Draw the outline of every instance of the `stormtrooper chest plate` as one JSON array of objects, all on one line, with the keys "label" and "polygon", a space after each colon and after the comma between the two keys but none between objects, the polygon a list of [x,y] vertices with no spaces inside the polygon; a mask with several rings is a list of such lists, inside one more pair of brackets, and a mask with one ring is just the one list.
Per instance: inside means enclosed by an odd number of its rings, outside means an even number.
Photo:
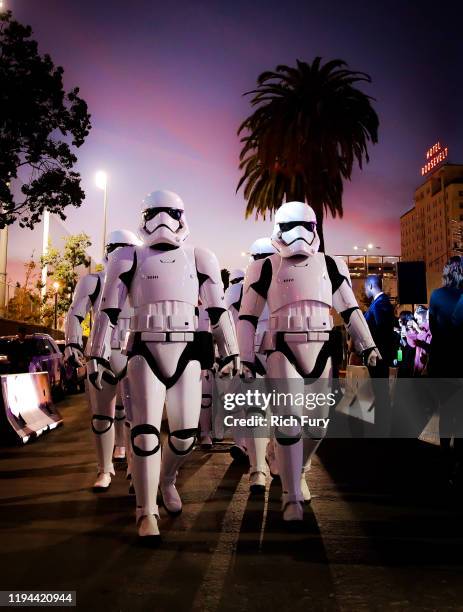
[{"label": "stormtrooper chest plate", "polygon": [[328,306],[332,307],[332,287],[326,266],[325,258],[322,253],[318,253],[301,261],[294,261],[290,258],[272,258],[273,276],[267,298],[270,312],[273,313],[286,306],[303,301],[312,301],[319,302]]},{"label": "stormtrooper chest plate", "polygon": [[150,304],[167,301],[185,302],[194,306],[198,305],[199,287],[193,249],[179,248],[171,251],[159,252],[145,247],[137,253],[138,263],[131,287],[131,302],[134,309]]}]

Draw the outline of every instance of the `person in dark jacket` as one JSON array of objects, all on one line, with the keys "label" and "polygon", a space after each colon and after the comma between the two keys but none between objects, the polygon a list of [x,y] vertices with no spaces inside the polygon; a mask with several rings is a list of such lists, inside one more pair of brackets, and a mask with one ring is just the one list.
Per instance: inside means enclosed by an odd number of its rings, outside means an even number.
[{"label": "person in dark jacket", "polygon": [[389,436],[391,424],[391,407],[389,393],[389,367],[392,363],[394,339],[394,312],[388,296],[383,292],[381,276],[373,275],[368,275],[365,281],[365,293],[372,301],[369,308],[365,314],[365,318],[372,334],[376,346],[381,354],[381,358],[374,367],[369,368],[375,399],[375,427],[377,436]]},{"label": "person in dark jacket", "polygon": [[[437,289],[431,294],[429,310],[429,325],[432,336],[430,345],[428,367],[429,376],[433,378],[446,378],[442,385],[438,385],[437,394],[437,400],[439,404],[441,445],[447,457],[447,467],[450,471],[449,483],[462,485],[463,481],[463,439],[462,408],[458,398],[461,394],[463,371],[462,347],[463,335],[463,258],[459,256],[453,256],[443,268],[443,287]],[[454,436],[453,455],[451,451],[451,436]]]},{"label": "person in dark jacket", "polygon": [[431,377],[438,378],[463,378],[462,340],[463,316],[463,306],[460,300],[463,294],[463,258],[459,256],[453,256],[443,268],[443,279],[444,285],[431,294],[429,310],[429,325],[432,336],[430,347],[428,370]]},{"label": "person in dark jacket", "polygon": [[365,292],[368,298],[372,300],[370,307],[365,313],[365,317],[376,345],[382,357],[382,359],[375,368],[374,376],[379,377],[389,377],[389,366],[392,365],[394,342],[394,311],[389,298],[383,291],[382,286],[382,278],[376,275],[369,275],[365,281]]}]

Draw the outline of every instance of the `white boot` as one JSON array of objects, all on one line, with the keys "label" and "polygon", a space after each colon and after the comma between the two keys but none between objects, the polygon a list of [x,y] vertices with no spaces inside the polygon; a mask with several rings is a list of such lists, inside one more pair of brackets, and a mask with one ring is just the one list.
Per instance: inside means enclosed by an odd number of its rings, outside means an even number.
[{"label": "white boot", "polygon": [[115,446],[113,454],[113,460],[119,462],[125,461],[126,456],[125,446]]},{"label": "white boot", "polygon": [[303,521],[303,508],[301,502],[288,502],[285,507],[283,511],[283,520],[287,522],[296,521]]},{"label": "white boot", "polygon": [[163,504],[168,513],[175,516],[182,512],[182,501],[174,483],[162,483],[161,481],[160,486]]},{"label": "white boot", "polygon": [[282,498],[282,502],[283,520],[288,522],[293,521],[303,521],[303,504],[300,495],[291,495],[287,493],[283,493]]},{"label": "white boot", "polygon": [[145,539],[145,541],[156,542],[160,541],[160,534],[157,521],[157,516],[151,514],[147,516],[142,516],[137,522],[138,536]]},{"label": "white boot", "polygon": [[311,495],[305,476],[305,472],[303,471],[301,475],[301,491],[304,499],[304,503],[309,503],[311,500]]},{"label": "white boot", "polygon": [[93,485],[93,492],[103,492],[108,490],[111,483],[111,474],[108,472],[99,472],[96,480]]},{"label": "white boot", "polygon": [[251,493],[256,494],[261,494],[265,493],[266,485],[266,475],[261,471],[256,471],[251,473],[249,479],[250,489]]}]

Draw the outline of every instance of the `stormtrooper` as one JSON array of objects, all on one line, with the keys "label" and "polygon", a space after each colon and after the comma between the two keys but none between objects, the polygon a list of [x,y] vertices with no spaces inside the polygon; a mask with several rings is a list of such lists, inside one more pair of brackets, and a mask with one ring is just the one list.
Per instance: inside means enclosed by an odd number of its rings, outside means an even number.
[{"label": "stormtrooper", "polygon": [[[201,345],[202,335],[197,333],[198,320],[196,309],[200,299],[209,314],[212,333],[223,361],[222,375],[229,375],[239,367],[238,348],[233,320],[224,306],[224,298],[219,265],[215,255],[208,250],[183,245],[189,233],[182,199],[171,191],[154,191],[143,200],[139,234],[143,244],[136,247],[129,246],[118,250],[108,266],[101,304],[92,339],[90,368],[94,386],[99,389],[106,372],[112,332],[128,298],[134,310],[126,337],[124,352],[128,357],[127,372],[123,387],[124,403],[131,426],[132,470],[136,496],[136,518],[139,537],[154,543],[159,539],[157,494],[158,485],[165,509],[173,515],[182,512],[182,502],[175,485],[177,472],[193,448],[196,438],[201,402],[201,363],[204,349]],[[160,428],[165,401],[170,432],[161,454]]]},{"label": "stormtrooper", "polygon": [[[229,285],[225,292],[225,306],[232,316],[235,326],[237,325],[242,296],[243,283],[245,272],[241,269],[234,269],[230,271],[229,281]],[[234,435],[234,442],[230,450],[230,454],[236,463],[248,463],[248,456],[245,437],[237,433]]]},{"label": "stormtrooper", "polygon": [[[92,425],[97,453],[98,465],[98,475],[93,487],[95,492],[105,491],[109,488],[114,470],[113,460],[120,461],[124,459],[126,454],[126,442],[125,413],[121,398],[119,381],[124,376],[127,358],[121,354],[121,343],[130,318],[131,313],[128,305],[119,318],[117,327],[114,328],[110,341],[110,350],[108,354],[108,366],[99,391],[91,383],[86,387],[92,414]],[[65,334],[66,344],[64,354],[66,362],[77,367],[84,362],[82,335],[82,323],[88,312],[91,312],[94,318],[98,314],[106,271],[101,271],[83,276],[77,285],[72,304],[66,317]],[[139,244],[137,237],[129,230],[116,230],[109,234],[105,249],[104,264],[108,265],[118,249],[126,246]],[[91,343],[91,338],[87,345],[86,355]]]},{"label": "stormtrooper", "polygon": [[[248,454],[250,463],[249,480],[250,489],[252,493],[264,493],[266,485],[266,462],[269,466],[271,474],[274,477],[278,475],[278,471],[273,442],[273,441],[255,431],[253,436],[248,436],[244,437],[244,445]],[[266,303],[259,318],[255,332],[255,355],[254,368],[256,376],[261,377],[265,376],[266,372],[266,356],[262,349],[262,342],[264,334],[268,327],[268,307]],[[267,258],[276,252],[275,248],[272,244],[270,238],[265,237],[255,240],[249,249],[250,259],[250,263]],[[242,287],[241,286],[240,299],[240,305],[241,301]]]},{"label": "stormtrooper", "polygon": [[[241,375],[246,378],[255,377],[255,334],[259,318],[267,301],[269,312],[269,327],[264,336],[261,349],[267,356],[267,377],[289,385],[292,378],[304,385],[304,393],[310,393],[312,384],[319,379],[331,379],[330,334],[333,324],[330,312],[331,306],[340,313],[358,352],[362,354],[366,364],[372,366],[381,358],[354,295],[347,266],[341,258],[327,256],[320,252],[315,213],[311,207],[301,202],[287,202],[276,213],[272,242],[278,254],[255,261],[248,267],[244,284],[238,327],[241,362]],[[275,431],[277,460],[283,489],[282,503],[283,519],[287,521],[302,520],[304,497],[311,497],[305,480],[305,471],[310,465],[311,458],[326,432],[324,426],[305,425],[302,432],[301,420],[295,419],[297,424],[278,426]],[[330,407],[326,404],[317,408],[316,414],[320,419],[328,417]],[[302,488],[307,489],[305,496]]]}]

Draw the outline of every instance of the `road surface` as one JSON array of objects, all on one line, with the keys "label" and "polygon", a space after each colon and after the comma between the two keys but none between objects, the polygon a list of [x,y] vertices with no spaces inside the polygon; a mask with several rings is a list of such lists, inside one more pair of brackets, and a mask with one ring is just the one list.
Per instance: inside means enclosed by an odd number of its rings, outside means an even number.
[{"label": "road surface", "polygon": [[108,493],[96,495],[89,490],[95,476],[95,461],[85,396],[75,395],[60,404],[65,426],[26,446],[0,449],[0,519],[1,590],[76,590],[78,610],[224,611],[317,610],[463,610],[463,528],[462,505],[439,489],[439,449],[416,441],[325,441],[308,477],[314,500],[306,510],[304,523],[291,530],[280,521],[280,484],[272,482],[265,498],[249,498],[246,472],[232,464],[224,443],[208,454],[196,449],[178,479],[185,509],[178,518],[168,518],[162,509],[163,544],[156,550],[148,550],[137,543],[134,520],[134,499],[127,496],[128,485],[122,470],[118,470]]}]

